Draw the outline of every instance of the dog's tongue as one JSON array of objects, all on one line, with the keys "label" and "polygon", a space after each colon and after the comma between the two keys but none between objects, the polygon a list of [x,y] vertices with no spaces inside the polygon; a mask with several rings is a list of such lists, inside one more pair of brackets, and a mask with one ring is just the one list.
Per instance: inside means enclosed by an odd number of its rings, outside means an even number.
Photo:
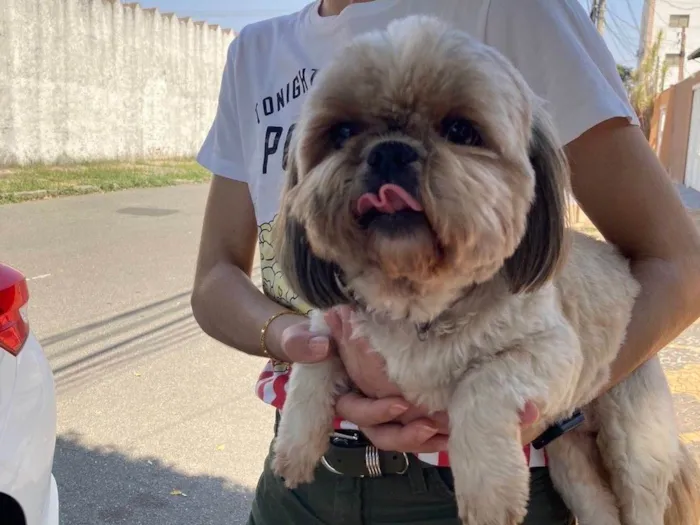
[{"label": "dog's tongue", "polygon": [[358,200],[356,206],[356,211],[358,215],[362,215],[373,209],[383,213],[391,214],[406,209],[411,209],[415,211],[424,211],[419,202],[401,187],[395,184],[386,184],[381,186],[377,194],[369,193],[363,194]]}]

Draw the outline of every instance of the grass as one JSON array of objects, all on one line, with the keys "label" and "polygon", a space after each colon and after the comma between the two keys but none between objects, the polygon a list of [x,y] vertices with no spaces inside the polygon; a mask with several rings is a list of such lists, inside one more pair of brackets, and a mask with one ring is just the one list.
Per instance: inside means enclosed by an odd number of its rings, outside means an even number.
[{"label": "grass", "polygon": [[49,166],[39,165],[0,168],[0,205],[5,204],[62,196],[115,191],[132,188],[162,187],[183,183],[195,183],[204,182],[210,179],[210,174],[193,160],[159,160],[157,161],[122,162],[101,162],[70,165]]}]

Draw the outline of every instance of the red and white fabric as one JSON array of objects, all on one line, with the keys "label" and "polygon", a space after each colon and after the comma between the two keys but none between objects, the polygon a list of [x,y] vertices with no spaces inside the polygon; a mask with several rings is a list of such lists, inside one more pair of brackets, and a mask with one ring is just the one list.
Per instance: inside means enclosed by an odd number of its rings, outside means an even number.
[{"label": "red and white fabric", "polygon": [[[272,361],[268,361],[260,375],[255,387],[257,396],[264,402],[281,411],[286,398],[287,388],[291,366],[286,364],[279,364],[273,365]],[[547,464],[546,454],[544,450],[538,450],[529,445],[524,448],[524,453],[530,468],[543,467]],[[449,467],[449,458],[446,451],[431,453],[421,453],[416,455],[422,462],[441,467]],[[340,418],[335,418],[334,425],[335,430],[346,429],[357,430],[357,426]]]}]

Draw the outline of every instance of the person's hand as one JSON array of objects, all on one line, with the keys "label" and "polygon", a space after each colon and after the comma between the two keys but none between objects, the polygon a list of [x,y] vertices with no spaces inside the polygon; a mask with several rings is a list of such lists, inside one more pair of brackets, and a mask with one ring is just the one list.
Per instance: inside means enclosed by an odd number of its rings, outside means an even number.
[{"label": "person's hand", "polygon": [[429,417],[427,411],[413,406],[401,396],[400,389],[386,377],[383,359],[371,349],[364,338],[353,338],[350,320],[351,311],[350,307],[342,306],[327,312],[325,319],[329,327],[338,353],[353,384],[362,393],[352,392],[342,396],[337,400],[336,409],[338,416],[357,425],[378,449],[413,452],[431,452],[445,449],[448,431],[448,422],[445,414],[439,414]]},{"label": "person's hand", "polygon": [[532,402],[527,402],[520,415],[521,433],[521,440],[524,446],[528,445],[542,433],[546,428],[542,421],[539,420],[539,411],[536,405]]},{"label": "person's hand", "polygon": [[[431,453],[446,450],[449,433],[449,420],[446,412],[440,412],[430,415],[427,410],[411,405],[404,398],[394,396],[378,399],[369,398],[357,393],[349,393],[339,398],[335,409],[340,417],[356,424],[376,447],[383,450],[416,453]],[[535,403],[527,402],[520,416],[522,446],[528,445],[546,429],[538,421],[539,413]]]},{"label": "person's hand", "polygon": [[[401,395],[398,387],[389,380],[384,371],[384,360],[371,349],[364,338],[352,338],[350,318],[351,312],[350,307],[340,307],[326,313],[326,320],[347,373],[361,393],[353,392],[340,397],[336,405],[336,411],[340,417],[357,425],[376,447],[385,450],[416,453],[441,451],[446,449],[449,430],[449,421],[445,412],[430,415],[426,409],[410,405]],[[521,429],[524,445],[541,433],[534,425],[538,418],[538,411],[534,403],[527,403],[521,414]]]},{"label": "person's hand", "polygon": [[327,337],[314,334],[310,332],[310,321],[303,315],[281,315],[272,322],[268,328],[267,341],[268,351],[274,358],[291,363],[316,363],[328,358],[332,352],[332,341]]}]

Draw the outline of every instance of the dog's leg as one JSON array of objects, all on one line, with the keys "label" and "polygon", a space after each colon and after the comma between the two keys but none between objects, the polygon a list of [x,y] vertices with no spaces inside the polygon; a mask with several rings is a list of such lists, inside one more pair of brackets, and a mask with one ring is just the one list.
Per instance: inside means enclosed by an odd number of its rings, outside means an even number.
[{"label": "dog's leg", "polygon": [[520,412],[528,400],[537,403],[544,415],[561,410],[560,400],[570,398],[570,390],[579,374],[582,360],[577,338],[570,327],[566,324],[521,341],[518,348],[503,351],[495,358],[469,370],[457,386],[448,407],[450,421],[449,456],[455,482],[455,491],[460,517],[465,525],[516,525],[521,523],[526,515],[529,492],[529,470],[523,451],[520,432]]},{"label": "dog's leg", "polygon": [[312,481],[315,469],[323,455],[327,450],[335,414],[335,401],[338,395],[344,391],[347,383],[343,366],[339,358],[334,357],[317,364],[297,364],[293,365],[287,397],[282,412],[274,447],[273,470],[285,479],[286,487],[292,488]]},{"label": "dog's leg", "polygon": [[480,409],[466,409],[461,405],[466,396],[478,398],[479,392],[460,384],[448,411],[451,425],[448,448],[459,515],[464,525],[519,525],[526,515],[529,492],[529,471],[520,441],[517,408],[509,399],[510,410],[506,412],[505,407],[491,411],[493,397]]},{"label": "dog's leg", "polygon": [[678,471],[680,451],[671,394],[658,358],[654,358],[640,367],[623,382],[616,386],[592,404],[599,422],[598,444],[603,461],[608,469],[612,488],[619,502],[622,524],[627,525],[663,525],[668,499],[669,486]]},{"label": "dog's leg", "polygon": [[566,504],[576,517],[579,525],[620,525],[619,511],[617,501],[606,480],[606,476],[594,434],[584,431],[574,431],[555,440],[546,448],[550,473],[554,485]]},{"label": "dog's leg", "polygon": [[[322,362],[313,364],[293,364],[287,396],[282,412],[274,447],[273,469],[279,475],[283,477],[288,488],[293,488],[302,483],[307,483],[313,480],[314,472],[322,456],[327,450],[335,416],[335,402],[338,396],[348,391],[349,381],[341,360],[337,357],[332,357]],[[318,318],[312,319],[312,331],[319,333],[324,330]]]}]

